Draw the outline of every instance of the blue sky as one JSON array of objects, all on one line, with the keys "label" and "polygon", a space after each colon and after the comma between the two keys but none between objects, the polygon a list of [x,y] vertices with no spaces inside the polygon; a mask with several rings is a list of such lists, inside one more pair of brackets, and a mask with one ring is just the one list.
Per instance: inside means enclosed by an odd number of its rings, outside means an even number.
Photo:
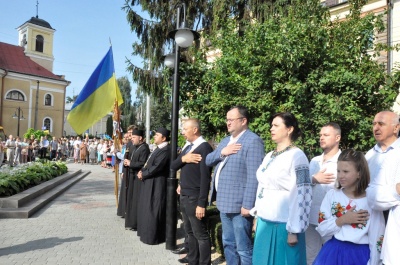
[{"label": "blue sky", "polygon": [[[132,57],[132,43],[136,40],[136,36],[131,32],[126,17],[126,13],[121,8],[124,4],[125,0],[72,0],[68,1],[62,0],[39,0],[38,16],[47,21],[55,29],[53,54],[55,59],[53,73],[65,75],[71,83],[67,88],[66,96],[78,95],[91,74],[109,49],[109,38],[111,38],[113,48],[115,69],[117,77],[127,76],[131,82],[133,99],[136,85],[132,83],[131,75],[126,70],[126,57],[131,59],[138,66],[142,66],[141,59]],[[0,41],[18,46],[18,33],[15,29],[36,15],[36,0],[0,0]],[[141,11],[137,7],[136,11]]]}]

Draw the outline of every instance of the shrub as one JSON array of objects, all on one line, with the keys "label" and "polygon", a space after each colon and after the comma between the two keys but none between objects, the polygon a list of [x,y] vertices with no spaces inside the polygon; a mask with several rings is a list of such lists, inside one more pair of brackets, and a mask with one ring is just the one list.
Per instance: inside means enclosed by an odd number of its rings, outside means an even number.
[{"label": "shrub", "polygon": [[5,168],[1,170],[0,175],[0,197],[4,197],[13,195],[23,191],[29,188],[37,185],[45,181],[52,179],[65,173],[69,170],[64,162],[56,162],[43,160],[41,161],[32,162],[13,168]]}]

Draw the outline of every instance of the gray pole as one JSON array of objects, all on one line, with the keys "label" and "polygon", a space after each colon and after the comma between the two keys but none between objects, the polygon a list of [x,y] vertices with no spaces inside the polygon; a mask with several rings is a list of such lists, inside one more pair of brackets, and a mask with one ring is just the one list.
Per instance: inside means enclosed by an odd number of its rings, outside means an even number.
[{"label": "gray pole", "polygon": [[[166,217],[166,249],[171,250],[176,249],[176,240],[177,218],[177,197],[176,190],[178,182],[176,176],[176,171],[171,169],[170,170],[169,177],[167,180],[167,191],[166,204],[167,208]],[[172,96],[172,100],[171,139],[171,148],[170,163],[176,159],[177,155],[178,126],[179,112],[179,92],[180,80],[179,73],[180,53],[180,49],[179,45],[175,42],[175,55],[174,78],[173,91]],[[180,13],[181,7],[177,8],[176,28],[179,29],[180,23]]]},{"label": "gray pole", "polygon": [[148,93],[146,99],[147,100],[146,107],[146,143],[149,144],[150,144],[150,114],[151,116],[150,109],[150,96]]},{"label": "gray pole", "polygon": [[20,107],[16,108],[18,109],[18,113],[17,120],[18,118],[17,127],[17,137],[19,137],[20,129],[20,121],[21,109]]},{"label": "gray pole", "polygon": [[34,130],[37,130],[38,113],[38,109],[39,93],[39,87],[40,81],[37,81],[37,89],[36,96],[35,111],[34,126]]}]

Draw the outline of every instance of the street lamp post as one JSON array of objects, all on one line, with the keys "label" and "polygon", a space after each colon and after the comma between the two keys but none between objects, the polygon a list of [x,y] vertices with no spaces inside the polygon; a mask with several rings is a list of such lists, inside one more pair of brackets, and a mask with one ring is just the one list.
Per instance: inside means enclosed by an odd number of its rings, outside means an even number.
[{"label": "street lamp post", "polygon": [[[198,32],[188,29],[185,24],[186,20],[186,7],[184,3],[177,6],[176,21],[176,29],[168,33],[168,37],[175,40],[175,47],[174,62],[172,62],[173,55],[167,55],[165,63],[168,67],[174,67],[174,79],[172,98],[171,136],[171,152],[170,159],[171,163],[176,159],[177,155],[178,130],[179,108],[179,94],[180,78],[179,74],[180,52],[180,47],[185,48],[191,46],[194,40],[199,39],[200,35]],[[167,180],[167,198],[166,227],[166,249],[173,250],[176,246],[177,210],[177,201],[176,188],[177,186],[176,171],[171,169],[170,170],[169,178]],[[182,24],[180,23],[181,13],[183,9],[183,19]]]},{"label": "street lamp post", "polygon": [[23,109],[22,111],[21,107],[17,107],[19,108],[16,108],[17,112],[16,111],[12,117],[15,119],[18,119],[17,126],[17,135],[15,136],[19,136],[20,130],[20,120],[24,120],[25,118],[23,116]]}]

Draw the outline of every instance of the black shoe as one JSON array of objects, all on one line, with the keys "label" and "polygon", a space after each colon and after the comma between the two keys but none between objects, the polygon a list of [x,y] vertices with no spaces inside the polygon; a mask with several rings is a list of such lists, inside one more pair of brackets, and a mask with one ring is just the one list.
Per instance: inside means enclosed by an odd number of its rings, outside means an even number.
[{"label": "black shoe", "polygon": [[179,261],[177,262],[184,263],[189,263],[188,259],[185,257],[177,260]]},{"label": "black shoe", "polygon": [[174,254],[180,254],[178,255],[182,254],[186,254],[188,252],[186,248],[184,247],[180,248],[170,251]]}]

